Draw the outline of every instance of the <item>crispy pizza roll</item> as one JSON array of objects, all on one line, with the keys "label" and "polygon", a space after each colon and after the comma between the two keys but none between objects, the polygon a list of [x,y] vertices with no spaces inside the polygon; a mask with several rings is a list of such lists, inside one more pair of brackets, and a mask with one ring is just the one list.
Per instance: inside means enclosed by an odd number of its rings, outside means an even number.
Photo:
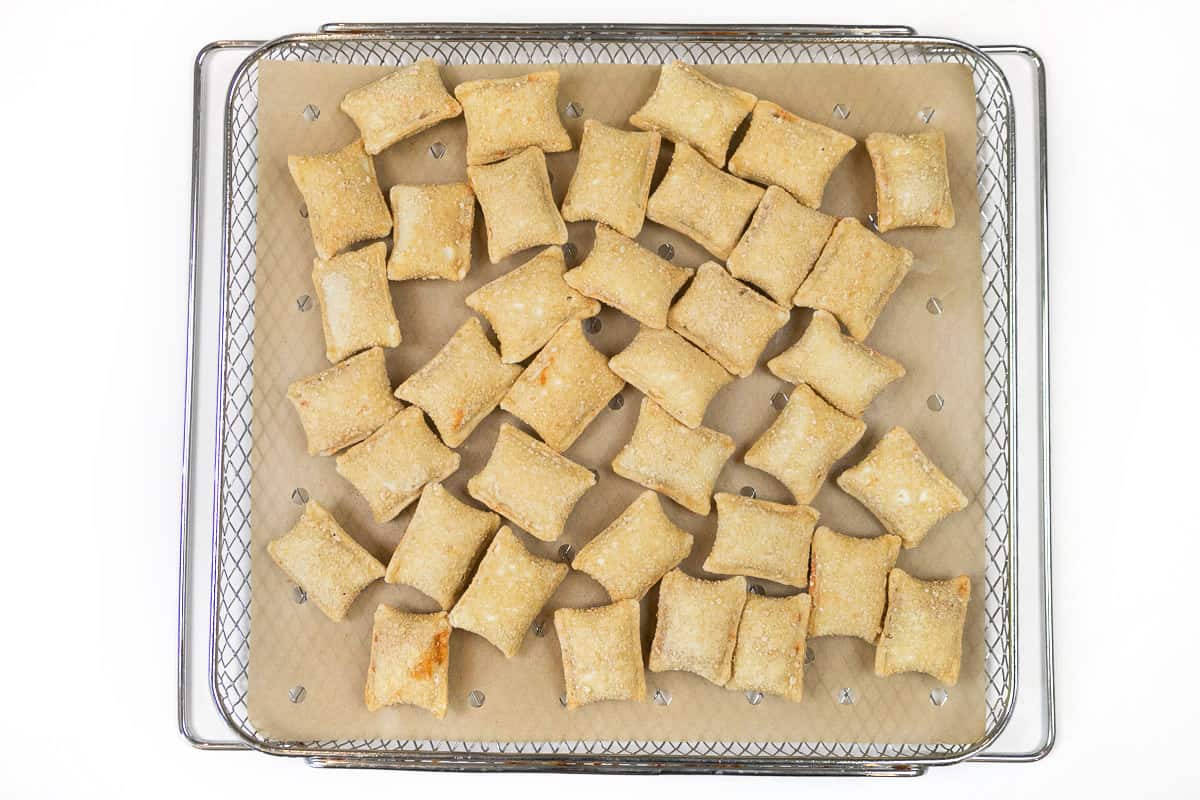
[{"label": "crispy pizza roll", "polygon": [[610,524],[583,547],[574,558],[571,568],[588,574],[603,586],[612,600],[640,600],[652,586],[689,554],[693,545],[693,536],[675,525],[666,515],[657,494],[646,490]]},{"label": "crispy pizza roll", "polygon": [[611,700],[644,701],[646,693],[640,630],[640,604],[633,600],[626,600],[595,608],[561,608],[554,612],[554,623],[560,645],[564,675],[566,707],[571,710],[590,703]]},{"label": "crispy pizza roll", "polygon": [[385,265],[386,245],[381,242],[328,259],[314,259],[312,278],[320,307],[328,360],[335,363],[357,352],[374,347],[395,347],[401,343],[400,327],[392,303]]},{"label": "crispy pizza roll", "polygon": [[309,156],[288,156],[288,169],[304,199],[315,249],[319,258],[328,259],[352,244],[386,236],[391,229],[392,219],[377,181],[373,160],[364,149],[361,138],[339,150],[324,154]]},{"label": "crispy pizza roll", "polygon": [[794,305],[829,311],[834,314],[854,338],[861,341],[867,337],[889,299],[910,270],[913,260],[912,253],[904,248],[893,246],[869,231],[854,218],[843,218],[837,224],[821,255],[794,298]]},{"label": "crispy pizza roll", "polygon": [[887,531],[900,537],[906,549],[918,546],[932,528],[939,522],[968,505],[968,498],[921,450],[913,438],[903,427],[892,427],[862,461],[841,473],[837,479],[837,485],[868,508],[879,520]]},{"label": "crispy pizza roll", "polygon": [[805,205],[815,209],[820,207],[825,187],[833,171],[856,144],[855,139],[840,132],[798,116],[769,101],[759,100],[754,108],[746,134],[730,159],[728,168],[733,174],[759,183],[780,186]]},{"label": "crispy pizza roll", "polygon": [[466,304],[486,318],[499,339],[502,362],[512,364],[523,360],[541,348],[564,323],[596,315],[600,310],[599,303],[577,292],[564,282],[565,262],[561,248],[549,247],[540,252],[527,262],[477,289],[465,298]]},{"label": "crispy pizza roll", "polygon": [[468,491],[473,497],[543,541],[554,541],[562,534],[567,518],[582,495],[595,484],[596,478],[592,471],[574,462],[511,425],[505,422],[500,429],[494,449],[485,467],[468,481]]},{"label": "crispy pizza roll", "polygon": [[647,327],[666,328],[668,310],[675,295],[692,274],[691,270],[675,266],[623,235],[604,225],[597,225],[595,229],[595,243],[584,262],[565,274],[564,280],[579,292],[623,312]]},{"label": "crispy pizza roll", "polygon": [[547,444],[559,451],[566,450],[624,386],[625,382],[608,368],[608,358],[589,343],[579,323],[573,320],[559,329],[512,386],[501,402],[501,408],[529,424]]},{"label": "crispy pizza roll", "polygon": [[724,165],[732,136],[744,118],[754,108],[756,97],[750,93],[712,81],[694,67],[677,60],[662,67],[656,88],[645,104],[629,118],[630,124],[639,129],[656,131],[677,144],[686,143],[700,151],[708,161],[720,168]]},{"label": "crispy pizza roll", "polygon": [[455,333],[435,356],[396,388],[395,396],[419,407],[429,415],[444,442],[451,447],[458,447],[497,405],[521,372],[520,366],[503,363],[484,332],[478,318],[470,317]]},{"label": "crispy pizza roll", "polygon": [[642,327],[627,347],[609,360],[609,368],[654,401],[678,421],[692,429],[699,426],[712,399],[723,387],[733,381],[733,377],[717,362],[672,331]]},{"label": "crispy pizza roll", "polygon": [[746,580],[741,576],[715,581],[694,578],[675,568],[663,577],[659,593],[657,623],[649,657],[649,669],[655,672],[681,670],[694,673],[720,686],[725,686],[731,676],[733,658],[741,616],[747,597]]},{"label": "crispy pizza roll", "polygon": [[658,132],[634,132],[618,130],[588,118],[584,123],[578,162],[562,205],[562,218],[572,222],[590,220],[602,223],[629,237],[636,237],[643,227],[651,180],[657,160],[661,139]]},{"label": "crispy pizza roll", "polygon": [[462,112],[461,106],[446,90],[440,76],[437,64],[429,59],[419,59],[415,63],[401,68],[373,82],[347,93],[340,103],[340,109],[349,116],[359,128],[367,154],[375,155],[397,142],[445,120],[459,116]]},{"label": "crispy pizza roll", "polygon": [[456,85],[454,95],[462,105],[467,129],[467,164],[480,165],[505,159],[529,147],[537,148],[544,152],[558,152],[571,150],[571,140],[559,117],[557,106],[557,95],[560,76],[556,70],[546,70],[511,78],[474,80]]},{"label": "crispy pizza roll", "polygon": [[532,623],[566,576],[570,568],[565,564],[536,556],[529,552],[511,529],[505,526],[496,533],[467,589],[450,612],[449,619],[452,627],[474,632],[490,642],[509,658],[517,653]]},{"label": "crispy pizza roll", "polygon": [[567,242],[567,229],[554,201],[543,151],[531,147],[502,162],[481,166],[467,167],[468,179],[482,209],[486,229],[489,261],[494,264],[515,253],[540,245],[561,245]]},{"label": "crispy pizza roll", "polygon": [[731,676],[725,688],[741,691],[757,691],[782,697],[792,702],[801,702],[803,695],[803,682],[811,601],[808,593],[785,597],[769,597],[750,594],[746,599],[739,626]]},{"label": "crispy pizza roll", "polygon": [[648,398],[643,398],[636,427],[630,440],[612,461],[612,468],[619,475],[663,494],[696,514],[707,515],[711,508],[710,497],[719,474],[734,450],[733,440],[725,434],[702,426],[692,429],[680,423]]},{"label": "crispy pizza roll", "polygon": [[314,500],[309,500],[295,526],[287,533],[268,543],[268,553],[290,579],[300,586],[319,609],[335,622],[342,620],[358,595],[367,586],[384,575],[383,565],[346,533],[329,512]]},{"label": "crispy pizza roll", "polygon": [[411,406],[399,412],[368,438],[336,457],[336,471],[352,484],[366,500],[377,522],[386,522],[394,518],[418,497],[426,484],[443,480],[459,468],[460,456],[445,446],[429,428],[419,407]]},{"label": "crispy pizza roll", "polygon": [[906,369],[899,362],[842,333],[836,318],[826,311],[816,310],[809,325],[798,341],[782,353],[767,362],[767,368],[778,377],[795,384],[806,383],[831,404],[847,415],[860,417],[878,394],[891,383],[905,375]]},{"label": "crispy pizza roll", "polygon": [[393,246],[387,265],[388,279],[396,281],[415,279],[440,279],[460,281],[468,274],[471,266],[471,243],[475,210],[475,198],[471,187],[465,183],[396,185],[390,189],[389,196],[394,221]]},{"label": "crispy pizza roll", "polygon": [[916,134],[900,135],[885,133],[871,133],[865,141],[874,171],[877,203],[876,225],[881,232],[906,227],[921,226],[951,228],[955,225],[955,214],[951,195],[944,131],[934,128]]},{"label": "crispy pizza roll", "polygon": [[296,409],[307,438],[307,450],[310,455],[331,455],[366,438],[381,426],[400,409],[401,405],[392,395],[382,348],[374,347],[338,363],[314,375],[295,381],[288,386],[287,395]]},{"label": "crispy pizza roll", "polygon": [[695,278],[685,293],[670,310],[668,320],[669,327],[698,346],[730,372],[738,377],[746,377],[754,371],[758,359],[772,337],[789,320],[789,310],[770,301],[730,276],[726,270],[714,262],[707,262],[699,267]]},{"label": "crispy pizza roll", "polygon": [[413,705],[427,710],[439,719],[444,718],[448,705],[450,623],[445,611],[423,614],[406,612],[380,603],[375,610],[371,644],[371,653],[365,689],[365,703],[370,711],[397,704]]},{"label": "crispy pizza roll", "polygon": [[720,260],[728,258],[764,193],[763,189],[720,170],[686,144],[677,144],[667,172],[648,201],[647,217],[694,240]]},{"label": "crispy pizza roll", "polygon": [[779,304],[789,308],[796,292],[818,258],[836,223],[836,218],[802,205],[777,186],[769,186],[766,191],[747,229],[728,258],[727,269],[736,278],[754,284]]},{"label": "crispy pizza roll", "polygon": [[752,576],[799,588],[807,584],[810,547],[819,512],[807,506],[782,504],[726,493],[716,493],[715,498],[718,516],[716,536],[710,553],[702,566],[705,571],[719,574]]},{"label": "crispy pizza roll", "polygon": [[897,560],[901,544],[899,537],[889,534],[871,538],[847,536],[820,525],[813,535],[809,585],[812,606],[808,636],[855,636],[874,645],[880,632],[886,601],[887,576]]},{"label": "crispy pizza roll", "polygon": [[964,575],[948,580],[925,581],[912,577],[898,567],[890,571],[887,590],[888,608],[875,656],[875,674],[884,677],[905,672],[922,672],[949,686],[957,684],[961,663],[963,633],[971,588],[970,579]]},{"label": "crispy pizza roll", "polygon": [[439,483],[429,483],[423,489],[415,511],[388,564],[385,579],[387,583],[410,585],[432,598],[445,610],[450,609],[466,586],[472,570],[489,538],[499,528],[500,518],[494,513],[477,509],[460,501]]}]

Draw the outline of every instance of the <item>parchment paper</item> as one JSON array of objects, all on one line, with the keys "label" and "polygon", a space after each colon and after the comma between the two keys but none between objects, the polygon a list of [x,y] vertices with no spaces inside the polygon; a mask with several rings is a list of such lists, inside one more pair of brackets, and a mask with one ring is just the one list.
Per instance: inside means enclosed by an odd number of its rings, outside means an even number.
[{"label": "parchment paper", "polygon": [[[868,342],[906,364],[908,375],[885,391],[866,414],[868,431],[861,443],[837,466],[815,502],[825,524],[848,533],[875,535],[882,529],[869,513],[835,486],[831,478],[863,457],[890,425],[904,425],[974,502],[938,527],[917,550],[902,552],[898,565],[923,578],[969,574],[973,585],[960,682],[940,709],[928,700],[936,681],[918,674],[879,679],[872,674],[874,648],[861,641],[837,638],[809,640],[816,660],[807,666],[804,701],[798,705],[768,696],[758,705],[688,673],[647,673],[648,686],[670,691],[671,704],[601,703],[568,713],[559,703],[563,682],[558,644],[549,616],[553,608],[606,603],[604,591],[584,573],[572,572],[548,605],[543,636],[531,635],[511,661],[476,635],[457,630],[451,641],[450,710],[442,722],[411,706],[368,713],[363,700],[373,609],[382,602],[417,611],[435,610],[435,603],[412,589],[377,582],[359,597],[344,623],[332,624],[312,603],[296,604],[289,581],[266,554],[266,543],[291,528],[301,511],[290,495],[302,486],[380,560],[386,562],[411,517],[412,507],[392,523],[375,524],[363,499],[335,473],[333,459],[306,456],[302,430],[285,394],[288,382],[326,368],[319,310],[301,311],[296,299],[314,293],[310,275],[314,253],[301,199],[286,170],[286,155],[327,152],[356,137],[355,125],[337,107],[345,92],[387,73],[387,68],[269,61],[260,65],[257,273],[255,303],[252,478],[252,593],[248,698],[250,719],[266,738],[289,741],[377,738],[483,741],[672,740],[967,743],[982,735],[985,716],[983,657],[984,474],[983,337],[979,215],[975,173],[976,117],[971,74],[962,66],[705,65],[707,74],[862,139],[871,131],[911,132],[923,128],[918,110],[934,108],[932,123],[946,130],[957,224],[953,229],[890,232],[884,237],[915,252],[915,266],[883,314]],[[387,354],[391,381],[397,385],[437,351],[469,314],[463,297],[535,254],[530,250],[494,267],[486,262],[482,218],[477,214],[473,270],[463,282],[415,281],[391,284],[404,342]],[[716,487],[734,493],[750,485],[765,499],[792,502],[783,486],[739,460],[774,417],[772,394],[790,389],[761,365],[795,341],[810,315],[800,309],[772,342],[755,373],[722,391],[708,411],[705,423],[734,437],[738,447]],[[520,534],[532,550],[553,558],[564,542],[579,548],[621,512],[643,488],[613,474],[609,463],[632,433],[641,394],[626,386],[624,408],[604,411],[566,454],[600,471],[599,483],[577,506],[560,541],[546,544]],[[653,90],[659,68],[652,66],[561,65],[560,109],[572,100],[582,107],[582,118],[562,117],[577,149],[584,117],[627,128],[627,118]],[[404,141],[375,158],[381,184],[465,181],[465,125],[460,117]],[[826,191],[824,211],[863,218],[874,209],[873,174],[861,143],[837,169]],[[463,465],[445,484],[465,500],[465,482],[486,463],[502,419],[515,420],[497,409],[460,449]],[[712,543],[717,513],[701,518],[664,499],[668,515],[697,538],[684,569],[697,576]],[[638,240],[651,248],[670,241],[678,264],[695,267],[709,258],[689,240],[648,221]],[[636,332],[633,321],[606,307],[592,343],[611,356]],[[467,79],[522,74],[534,67],[488,65],[443,67],[447,87]],[[561,202],[577,159],[576,151],[548,156],[555,196]],[[592,223],[568,224],[579,262],[591,248]],[[643,601],[643,636],[646,652],[653,635],[657,590]],[[935,413],[925,403],[934,391],[945,397],[945,409]],[[290,703],[287,690],[299,684],[307,689],[303,703]],[[466,695],[475,688],[486,694],[483,707],[471,708]],[[655,183],[666,169],[672,147],[664,141]],[[931,295],[941,299],[945,311],[935,316],[925,309]],[[842,687],[853,689],[854,705],[837,703]],[[754,580],[772,595],[795,591]],[[301,114],[309,103],[321,109],[315,122]],[[850,110],[846,120],[832,115],[836,103]],[[440,160],[429,151],[435,141],[446,145]]]}]

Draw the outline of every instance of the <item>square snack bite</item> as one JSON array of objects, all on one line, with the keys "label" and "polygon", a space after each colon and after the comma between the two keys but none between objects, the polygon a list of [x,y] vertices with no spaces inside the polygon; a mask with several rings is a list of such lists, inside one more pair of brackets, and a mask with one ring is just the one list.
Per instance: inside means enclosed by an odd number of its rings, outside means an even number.
[{"label": "square snack bite", "polygon": [[389,194],[394,222],[393,247],[387,266],[388,279],[397,281],[413,279],[440,279],[459,281],[467,275],[471,266],[471,243],[475,210],[475,198],[471,187],[465,183],[396,185],[391,188]]},{"label": "square snack bite", "polygon": [[746,599],[739,626],[731,676],[725,688],[741,691],[757,691],[782,697],[792,702],[801,702],[803,695],[803,682],[807,635],[811,604],[810,595],[802,594],[786,597],[767,597],[750,594]]},{"label": "square snack bite", "polygon": [[874,168],[877,203],[877,227],[882,232],[904,227],[925,226],[952,228],[956,222],[950,188],[944,131],[934,128],[916,134],[900,135],[885,133],[871,133],[865,141]]},{"label": "square snack bite", "polygon": [[961,663],[963,631],[970,597],[970,580],[966,575],[947,580],[926,581],[912,577],[899,568],[891,569],[888,581],[888,608],[875,656],[875,674],[884,677],[905,672],[922,672],[949,686],[957,684]]},{"label": "square snack bite", "polygon": [[820,257],[794,297],[794,305],[830,311],[844,324],[851,336],[860,341],[867,337],[887,302],[910,270],[913,260],[912,253],[904,248],[893,246],[869,231],[855,218],[842,218],[836,226]]},{"label": "square snack bite", "polygon": [[545,70],[511,78],[472,80],[455,86],[454,94],[462,105],[467,129],[467,164],[472,165],[486,164],[507,158],[528,147],[537,148],[544,152],[558,152],[571,150],[571,140],[558,115],[557,96],[560,76],[556,70]]},{"label": "square snack bite", "polygon": [[864,421],[843,414],[820,398],[806,385],[800,384],[793,389],[786,405],[772,424],[744,455],[743,463],[772,475],[785,485],[798,503],[809,503],[818,494],[831,467],[859,441],[866,429]]},{"label": "square snack bite", "polygon": [[380,242],[325,260],[315,258],[312,277],[320,308],[328,361],[335,363],[357,352],[374,347],[395,347],[401,343],[400,327],[392,303],[385,265],[386,245]]},{"label": "square snack bite", "polygon": [[609,369],[607,357],[592,346],[577,321],[571,321],[560,328],[524,371],[501,401],[501,408],[530,425],[547,444],[559,451],[566,450],[624,386],[624,381]]},{"label": "square snack bite", "polygon": [[869,509],[889,532],[900,537],[906,549],[918,546],[932,528],[939,522],[968,505],[968,498],[921,450],[911,435],[902,427],[892,427],[862,461],[841,473],[837,479],[837,485]]},{"label": "square snack bite", "polygon": [[402,704],[418,706],[429,711],[438,719],[444,718],[448,705],[450,625],[445,611],[425,614],[410,613],[380,603],[374,614],[371,653],[365,689],[365,700],[368,710],[375,711],[387,706]]},{"label": "square snack bite", "polygon": [[665,495],[696,514],[707,515],[711,509],[710,497],[719,474],[734,450],[733,440],[725,434],[702,426],[691,429],[677,421],[649,398],[643,398],[636,427],[630,440],[612,461],[612,468],[617,474]]},{"label": "square snack bite", "polygon": [[720,84],[708,78],[692,66],[677,60],[663,66],[654,92],[644,105],[629,118],[630,124],[639,129],[657,131],[672,142],[690,144],[702,153],[707,160],[718,167],[724,166],[732,136],[741,122],[753,109],[756,99],[754,95],[736,88]]},{"label": "square snack bite", "polygon": [[402,407],[392,395],[383,350],[375,347],[338,363],[314,375],[295,381],[288,386],[287,395],[295,408],[306,435],[308,455],[331,455],[365,438],[380,427]]},{"label": "square snack bite", "polygon": [[681,670],[694,673],[721,687],[730,680],[738,629],[747,594],[745,578],[739,576],[717,581],[694,578],[675,568],[664,577],[659,592],[657,624],[649,657],[649,669],[655,672]]},{"label": "square snack bite", "polygon": [[503,363],[484,332],[478,318],[470,317],[455,333],[435,356],[396,388],[395,396],[421,408],[429,415],[445,443],[451,447],[458,447],[497,405],[521,372],[520,366]]},{"label": "square snack bite", "polygon": [[593,608],[561,608],[554,612],[554,623],[560,645],[564,676],[566,707],[571,710],[590,703],[609,700],[644,701],[646,692],[640,633],[640,604],[633,599]]},{"label": "square snack bite", "polygon": [[499,340],[502,362],[510,364],[524,360],[542,347],[564,323],[596,315],[600,310],[599,303],[575,291],[563,279],[566,268],[561,248],[549,247],[540,252],[527,262],[477,289],[465,298],[466,305],[486,317]]},{"label": "square snack bite", "polygon": [[574,462],[508,423],[503,423],[500,429],[494,449],[485,467],[468,481],[468,491],[473,497],[543,541],[554,541],[562,535],[567,518],[583,494],[595,484],[596,478],[592,471]]},{"label": "square snack bite", "polygon": [[554,201],[544,155],[537,147],[530,147],[504,161],[484,166],[467,167],[468,179],[482,209],[486,229],[489,261],[494,264],[515,253],[540,245],[561,245],[566,243],[568,235],[565,224]]},{"label": "square snack bite", "polygon": [[612,600],[640,600],[652,586],[689,554],[693,545],[693,537],[673,523],[666,515],[657,494],[646,490],[612,522],[581,549],[572,561],[572,568],[588,574],[603,586]]},{"label": "square snack bite", "polygon": [[767,362],[768,369],[778,377],[795,384],[806,383],[826,400],[847,415],[861,417],[874,398],[892,382],[905,375],[906,369],[899,362],[842,333],[836,318],[828,312],[818,309],[800,339],[785,351]]},{"label": "square snack bite", "polygon": [[660,133],[623,131],[588,118],[584,123],[578,162],[562,205],[562,216],[568,221],[593,220],[604,224],[629,237],[636,237],[643,226],[651,179],[655,168],[661,140]]},{"label": "square snack bite", "polygon": [[444,610],[450,609],[467,584],[471,571],[488,539],[499,527],[500,517],[494,513],[477,509],[460,501],[439,483],[429,483],[423,489],[415,511],[388,564],[385,579],[387,583],[410,585],[437,601]]},{"label": "square snack bite", "polygon": [[733,381],[733,377],[719,364],[673,331],[642,327],[626,348],[609,360],[609,368],[654,401],[677,420],[691,429],[699,426],[712,399],[723,387]]},{"label": "square snack bite", "polygon": [[342,620],[358,595],[367,586],[384,575],[384,566],[346,533],[329,512],[314,500],[309,500],[295,526],[287,533],[268,543],[267,550],[271,557],[290,579],[300,586],[322,612],[335,622]]},{"label": "square snack bite", "polygon": [[462,113],[462,107],[446,90],[440,76],[437,64],[430,59],[419,59],[414,63],[396,70],[381,78],[346,94],[340,104],[340,109],[354,120],[361,133],[366,152],[372,155],[377,154],[393,144],[445,120],[456,117]]},{"label": "square snack bite", "polygon": [[759,100],[752,113],[748,130],[729,162],[729,170],[735,175],[764,184],[776,185],[786,190],[804,205],[815,209],[820,207],[825,187],[833,171],[857,143],[855,139],[838,131],[800,117],[769,101]]},{"label": "square snack bite", "polygon": [[623,235],[599,223],[595,229],[595,243],[583,263],[566,273],[564,280],[582,294],[612,306],[647,326],[660,329],[666,327],[668,310],[675,295],[692,274],[691,270],[675,266]]},{"label": "square snack bite", "polygon": [[384,237],[391,231],[392,219],[378,184],[373,159],[364,151],[363,141],[358,139],[338,151],[312,156],[288,156],[288,169],[304,200],[315,249],[320,258],[329,259],[345,248],[358,242]]},{"label": "square snack bite", "polygon": [[473,632],[483,637],[510,659],[517,653],[532,623],[570,570],[567,565],[530,554],[511,529],[505,526],[496,533],[467,589],[450,612],[449,620],[453,627]]},{"label": "square snack bite", "polygon": [[807,584],[810,547],[819,512],[807,506],[782,504],[725,493],[717,493],[715,497],[718,516],[716,536],[710,554],[702,565],[705,571],[719,574],[752,576],[799,588]]},{"label": "square snack bite", "polygon": [[442,480],[456,471],[460,463],[460,456],[445,446],[429,428],[419,407],[411,406],[399,412],[368,438],[337,456],[335,461],[337,472],[352,484],[366,500],[376,521],[382,523],[391,520],[419,496],[425,484]]},{"label": "square snack bite", "polygon": [[812,607],[808,636],[848,636],[859,637],[872,644],[877,641],[885,608],[887,577],[897,559],[901,544],[899,537],[887,534],[871,538],[849,537],[821,525],[813,535],[809,585]]}]

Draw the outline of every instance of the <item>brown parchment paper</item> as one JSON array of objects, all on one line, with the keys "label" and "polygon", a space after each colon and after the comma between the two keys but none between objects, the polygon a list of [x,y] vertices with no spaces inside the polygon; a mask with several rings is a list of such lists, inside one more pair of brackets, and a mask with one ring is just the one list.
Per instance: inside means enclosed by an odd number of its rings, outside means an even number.
[{"label": "brown parchment paper", "polygon": [[[979,216],[975,171],[976,117],[971,74],[958,65],[865,66],[789,64],[704,66],[705,73],[862,139],[871,131],[919,131],[919,109],[935,108],[932,122],[946,131],[957,224],[954,229],[896,231],[884,237],[915,252],[915,264],[868,340],[906,365],[908,375],[885,391],[866,414],[869,431],[839,466],[814,502],[825,524],[846,532],[873,536],[882,530],[870,514],[836,486],[831,478],[863,457],[890,425],[905,425],[935,461],[974,499],[970,507],[937,527],[917,550],[903,552],[898,564],[919,577],[970,575],[973,585],[960,682],[940,709],[928,700],[936,681],[917,674],[878,679],[872,674],[874,648],[859,640],[828,638],[809,641],[816,660],[806,669],[804,701],[797,705],[769,696],[757,705],[688,673],[647,673],[648,687],[670,691],[671,704],[602,703],[568,713],[558,702],[563,686],[558,643],[549,616],[554,608],[606,603],[604,591],[586,575],[573,571],[549,604],[543,636],[531,635],[511,661],[476,635],[457,630],[451,642],[450,711],[442,722],[411,706],[368,713],[363,700],[373,611],[378,602],[426,612],[436,605],[413,589],[376,582],[357,600],[344,623],[332,624],[312,603],[296,604],[290,584],[266,553],[266,543],[291,528],[300,512],[292,491],[302,486],[385,564],[411,516],[412,506],[393,523],[375,524],[363,499],[335,473],[333,459],[306,456],[302,430],[285,394],[288,382],[326,368],[319,310],[301,311],[296,299],[314,293],[310,277],[314,252],[300,197],[286,170],[286,155],[320,153],[342,146],[358,133],[337,105],[345,92],[387,73],[386,68],[268,61],[260,65],[252,473],[252,592],[248,702],[250,719],[265,738],[288,741],[372,738],[484,741],[673,740],[964,743],[978,739],[984,729],[983,616],[984,512],[983,338]],[[415,281],[391,284],[404,342],[387,354],[394,386],[425,363],[466,318],[465,295],[534,255],[531,250],[495,266],[486,263],[482,218],[477,214],[473,270],[463,282]],[[796,340],[810,313],[799,309],[766,351],[755,374],[724,389],[709,409],[705,424],[732,435],[738,447],[716,487],[732,493],[750,485],[765,499],[792,502],[774,478],[739,463],[746,450],[775,417],[771,395],[789,388],[761,365]],[[626,386],[624,408],[604,411],[566,454],[600,472],[598,484],[577,506],[560,541],[546,544],[521,534],[532,550],[553,558],[564,542],[579,548],[613,519],[643,488],[614,474],[609,464],[633,430],[641,395]],[[582,118],[562,117],[577,149],[584,117],[627,128],[627,118],[653,90],[657,66],[561,65],[560,109],[572,100],[582,107]],[[465,125],[460,117],[405,140],[376,157],[380,184],[465,181]],[[836,171],[826,191],[824,211],[863,218],[874,209],[873,173],[861,143]],[[468,502],[464,483],[484,465],[505,414],[496,410],[459,449],[463,464],[445,485]],[[696,575],[712,544],[717,513],[701,518],[664,499],[668,515],[697,538],[684,569]],[[638,240],[652,249],[667,241],[675,247],[675,263],[695,267],[709,258],[691,241],[648,221]],[[606,307],[593,343],[608,355],[617,353],[636,333],[633,321]],[[468,79],[522,74],[532,67],[488,65],[443,67],[447,87]],[[561,202],[577,159],[575,151],[547,156],[555,197]],[[591,248],[592,225],[569,224],[577,264]],[[647,651],[654,631],[656,589],[642,602],[643,638]],[[943,411],[931,412],[925,400],[936,391],[946,399]],[[299,684],[307,689],[303,703],[290,703],[287,690]],[[466,695],[477,688],[487,697],[482,708],[470,707]],[[672,147],[664,141],[655,182],[665,170]],[[929,297],[940,297],[945,311],[935,316],[925,309]],[[854,705],[836,702],[842,687],[853,689]],[[309,103],[321,109],[315,122],[301,114]],[[795,591],[764,582],[768,595]],[[850,110],[846,120],[832,116],[836,103]],[[440,160],[429,151],[435,141],[446,145]]]}]

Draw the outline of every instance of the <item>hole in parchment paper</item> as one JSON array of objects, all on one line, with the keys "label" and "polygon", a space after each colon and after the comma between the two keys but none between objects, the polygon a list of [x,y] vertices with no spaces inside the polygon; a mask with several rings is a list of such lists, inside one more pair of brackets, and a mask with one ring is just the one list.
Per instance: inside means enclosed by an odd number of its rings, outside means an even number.
[{"label": "hole in parchment paper", "polygon": [[559,547],[558,551],[558,555],[561,561],[565,563],[569,563],[573,557],[574,553],[574,549],[572,545],[567,542]]},{"label": "hole in parchment paper", "polygon": [[310,122],[315,122],[320,116],[321,110],[315,105],[311,104],[307,104],[302,111],[302,115],[304,119]]},{"label": "hole in parchment paper", "polygon": [[927,106],[921,108],[917,113],[918,118],[925,124],[929,124],[935,113],[935,109]]},{"label": "hole in parchment paper", "polygon": [[560,694],[559,698],[559,702],[562,707],[567,707],[567,699],[565,693],[564,694]]},{"label": "hole in parchment paper", "polygon": [[761,585],[757,584],[750,584],[747,591],[751,594],[758,595],[760,596],[765,595],[765,590]]},{"label": "hole in parchment paper", "polygon": [[673,699],[671,694],[669,691],[662,689],[656,689],[653,695],[653,701],[656,705],[665,706],[669,706]]},{"label": "hole in parchment paper", "polygon": [[298,505],[303,505],[309,501],[309,493],[303,487],[298,487],[292,492],[291,497],[292,501]]},{"label": "hole in parchment paper", "polygon": [[573,243],[569,242],[562,245],[562,250],[565,260],[569,266],[573,264],[577,254],[577,248]]},{"label": "hole in parchment paper", "polygon": [[545,633],[545,619],[538,618],[534,623],[532,627],[532,631],[536,637],[542,637]]},{"label": "hole in parchment paper", "polygon": [[759,705],[763,699],[763,693],[758,691],[750,691],[745,693],[746,700],[750,705],[755,706]]},{"label": "hole in parchment paper", "polygon": [[844,705],[853,705],[856,699],[855,692],[849,687],[840,689],[838,696],[838,703]]},{"label": "hole in parchment paper", "polygon": [[467,699],[470,706],[477,708],[482,707],[486,699],[485,694],[480,690],[475,689],[471,691],[468,695]]},{"label": "hole in parchment paper", "polygon": [[927,398],[927,407],[934,412],[939,412],[944,408],[945,402],[944,397],[938,393],[934,393]]},{"label": "hole in parchment paper", "polygon": [[844,120],[849,118],[851,112],[848,106],[839,103],[834,106],[832,113],[836,118]]},{"label": "hole in parchment paper", "polygon": [[772,395],[770,402],[773,408],[778,411],[782,411],[787,404],[789,399],[788,395],[782,391],[778,391]]},{"label": "hole in parchment paper", "polygon": [[430,145],[429,152],[434,159],[441,159],[446,153],[446,145],[440,141],[436,141]]},{"label": "hole in parchment paper", "polygon": [[930,693],[930,702],[936,707],[941,707],[947,702],[949,695],[947,690],[942,687],[934,688]]},{"label": "hole in parchment paper", "polygon": [[752,486],[747,485],[740,488],[740,494],[745,497],[753,499],[756,498],[756,489]]},{"label": "hole in parchment paper", "polygon": [[583,113],[583,106],[575,101],[570,101],[565,108],[565,112],[568,117],[576,119],[581,117]]},{"label": "hole in parchment paper", "polygon": [[930,297],[926,304],[926,310],[932,315],[941,315],[943,312],[943,305],[941,300],[936,297]]},{"label": "hole in parchment paper", "polygon": [[662,258],[669,261],[672,260],[675,254],[675,250],[672,244],[664,242],[657,248],[658,255]]},{"label": "hole in parchment paper", "polygon": [[866,220],[869,228],[873,231],[878,232],[877,218],[875,213],[869,212],[866,217]]},{"label": "hole in parchment paper", "polygon": [[299,605],[304,604],[307,600],[307,593],[301,586],[295,586],[293,589],[293,598],[295,603]]},{"label": "hole in parchment paper", "polygon": [[298,309],[302,312],[306,312],[312,308],[312,298],[306,294],[297,298],[297,303]]},{"label": "hole in parchment paper", "polygon": [[609,409],[616,411],[623,408],[625,402],[622,394],[617,394],[609,401]]},{"label": "hole in parchment paper", "polygon": [[805,664],[812,664],[815,660],[815,653],[811,647],[806,647],[805,658]]},{"label": "hole in parchment paper", "polygon": [[294,704],[298,704],[303,702],[306,696],[306,691],[305,687],[301,685],[297,685],[290,689],[288,695],[290,701]]},{"label": "hole in parchment paper", "polygon": [[584,321],[584,328],[587,333],[592,334],[598,334],[602,329],[603,325],[601,319],[598,317],[590,317]]}]

